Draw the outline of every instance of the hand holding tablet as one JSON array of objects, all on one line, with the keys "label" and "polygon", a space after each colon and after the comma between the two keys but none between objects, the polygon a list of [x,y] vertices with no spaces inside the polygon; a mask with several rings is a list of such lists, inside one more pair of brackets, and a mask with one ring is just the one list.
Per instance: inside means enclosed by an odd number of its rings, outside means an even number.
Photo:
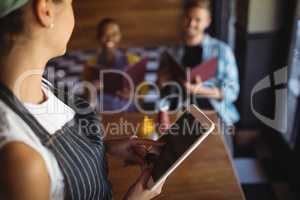
[{"label": "hand holding tablet", "polygon": [[160,155],[158,156],[152,153],[148,154],[146,160],[153,165],[152,177],[148,183],[148,189],[154,190],[158,188],[177,167],[195,150],[210,133],[214,130],[215,126],[213,122],[202,112],[195,106],[192,104],[166,132],[159,140],[165,143],[165,145],[161,147],[155,149],[155,151],[159,151]]}]

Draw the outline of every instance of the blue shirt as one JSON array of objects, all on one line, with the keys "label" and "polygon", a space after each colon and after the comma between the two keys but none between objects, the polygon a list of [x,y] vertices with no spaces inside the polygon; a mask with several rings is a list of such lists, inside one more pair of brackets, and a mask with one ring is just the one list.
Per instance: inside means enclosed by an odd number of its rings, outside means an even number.
[{"label": "blue shirt", "polygon": [[[223,100],[209,99],[210,103],[214,109],[219,115],[225,124],[232,125],[239,121],[240,117],[239,113],[234,104],[234,103],[238,98],[240,89],[238,69],[234,55],[231,49],[228,45],[223,42],[216,39],[206,34],[205,37],[201,45],[203,49],[202,57],[203,62],[207,61],[213,58],[218,58],[218,67],[216,77],[203,83],[203,86],[208,87],[217,87],[223,91]],[[182,60],[184,53],[184,48],[180,47],[170,53],[174,54],[178,62]]]}]

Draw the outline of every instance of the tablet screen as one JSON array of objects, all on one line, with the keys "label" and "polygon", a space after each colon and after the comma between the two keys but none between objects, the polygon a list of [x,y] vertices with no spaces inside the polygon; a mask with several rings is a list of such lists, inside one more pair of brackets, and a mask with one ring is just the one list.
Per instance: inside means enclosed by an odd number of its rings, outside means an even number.
[{"label": "tablet screen", "polygon": [[207,128],[203,127],[199,121],[195,119],[191,113],[186,112],[178,119],[176,123],[171,126],[168,130],[165,135],[160,138],[160,141],[166,142],[165,143],[160,152],[160,155],[153,160],[154,166],[152,173],[152,175],[154,182],[158,181],[160,177],[164,175],[169,169],[190,147],[193,144],[207,131]]}]

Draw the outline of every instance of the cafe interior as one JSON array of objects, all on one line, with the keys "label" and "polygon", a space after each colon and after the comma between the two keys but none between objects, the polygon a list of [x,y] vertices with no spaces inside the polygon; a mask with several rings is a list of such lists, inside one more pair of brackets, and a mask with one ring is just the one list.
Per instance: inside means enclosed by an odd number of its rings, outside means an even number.
[{"label": "cafe interior", "polygon": [[[179,77],[176,70],[180,70],[184,63],[194,63],[195,59],[184,56],[186,62],[178,63],[173,49],[181,49],[195,53],[202,53],[202,59],[196,59],[203,69],[200,74],[190,80],[190,84],[177,80],[186,91],[198,91],[195,85],[205,86],[205,82],[214,79],[230,80],[233,84],[212,93],[221,97],[209,97],[198,105],[196,100],[194,104],[213,122],[215,128],[201,143],[168,177],[161,192],[155,199],[183,200],[281,200],[300,199],[299,188],[300,179],[299,172],[300,127],[298,121],[300,117],[300,0],[210,0],[210,20],[205,30],[205,38],[200,48],[190,48],[185,38],[187,34],[194,34],[193,23],[202,23],[191,20],[186,24],[187,13],[193,10],[186,7],[192,0],[161,0],[157,1],[141,0],[93,0],[73,1],[75,20],[75,27],[65,55],[53,59],[48,62],[44,76],[54,87],[84,98],[96,109],[106,138],[135,137],[156,140],[168,130],[192,103],[184,101],[173,104],[172,87],[167,90],[161,88],[163,78],[172,76]],[[114,199],[121,199],[140,172],[139,166],[130,165],[108,155],[109,171],[109,179],[112,185]],[[209,45],[219,47],[215,66],[213,60],[204,58]],[[167,72],[163,70],[166,53],[174,63],[168,66]],[[129,124],[137,128],[129,129],[123,128]],[[216,67],[213,77],[209,68]],[[229,104],[221,104],[228,96]],[[134,81],[123,81],[124,76]],[[104,73],[99,72],[104,69],[109,70]],[[157,124],[167,126],[157,128]],[[184,100],[189,97],[184,93]]]},{"label": "cafe interior", "polygon": [[[207,31],[211,36],[228,44],[232,49],[236,58],[239,75],[240,91],[238,99],[235,103],[240,114],[240,121],[235,126],[231,142],[224,139],[220,130],[221,137],[214,140],[208,137],[195,153],[178,168],[169,178],[162,193],[162,199],[245,199],[250,200],[254,199],[265,200],[297,199],[297,191],[299,169],[296,164],[299,157],[299,128],[298,121],[300,116],[299,91],[300,61],[297,53],[300,49],[300,1],[294,0],[287,1],[273,0],[212,0],[211,5],[213,19]],[[83,95],[85,90],[80,83],[84,81],[83,74],[86,63],[97,54],[100,45],[97,36],[97,24],[104,19],[111,18],[118,23],[122,32],[122,40],[119,47],[141,58],[148,58],[147,71],[144,78],[146,82],[155,83],[162,53],[167,48],[178,45],[182,42],[183,9],[188,0],[162,0],[158,1],[136,0],[118,0],[110,1],[88,0],[88,1],[74,1],[76,22],[75,29],[66,55],[49,62],[47,70],[51,76],[47,78],[57,86],[63,85],[73,89],[76,94]],[[156,106],[159,96],[156,91],[148,88],[147,93],[143,99],[141,105],[147,112],[132,111],[103,114],[103,123],[119,122],[120,117],[136,123],[145,123],[145,118],[156,122],[159,111]],[[110,166],[117,165],[109,171],[116,198],[125,192],[130,181],[129,175],[134,177],[135,169],[130,168],[122,170],[118,169],[118,162],[113,162]],[[257,84],[266,79],[271,81],[271,85],[255,91]],[[285,78],[277,87],[274,80],[276,71]],[[286,102],[279,104],[280,98],[276,94],[281,91]],[[170,121],[176,119],[170,114]],[[211,114],[212,118],[216,118],[216,114]],[[102,104],[99,100],[95,104]]]}]

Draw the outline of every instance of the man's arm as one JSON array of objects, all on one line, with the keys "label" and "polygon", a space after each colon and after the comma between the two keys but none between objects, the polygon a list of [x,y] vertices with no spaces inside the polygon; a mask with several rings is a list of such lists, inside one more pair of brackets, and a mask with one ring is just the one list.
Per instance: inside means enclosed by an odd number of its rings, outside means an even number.
[{"label": "man's arm", "polygon": [[221,54],[219,62],[221,62],[222,66],[220,69],[222,72],[222,80],[218,80],[218,81],[215,85],[207,86],[203,86],[201,79],[202,77],[196,78],[196,84],[186,83],[186,88],[190,93],[199,95],[203,97],[209,98],[221,101],[234,102],[237,100],[239,93],[240,88],[239,83],[239,78],[237,66],[235,58],[233,52],[229,46],[222,46]]},{"label": "man's arm", "polygon": [[202,97],[214,99],[219,100],[223,100],[223,91],[221,88],[213,87],[206,87],[202,85],[202,81],[200,77],[197,77],[196,80],[196,84],[192,84],[188,82],[185,85],[186,88],[189,93],[201,96]]},{"label": "man's arm", "polygon": [[221,88],[223,92],[224,100],[228,102],[235,102],[237,99],[239,95],[240,89],[239,78],[238,69],[235,57],[230,47],[226,47],[224,51],[223,60],[224,58],[225,69],[225,73],[224,79],[220,87]]}]

